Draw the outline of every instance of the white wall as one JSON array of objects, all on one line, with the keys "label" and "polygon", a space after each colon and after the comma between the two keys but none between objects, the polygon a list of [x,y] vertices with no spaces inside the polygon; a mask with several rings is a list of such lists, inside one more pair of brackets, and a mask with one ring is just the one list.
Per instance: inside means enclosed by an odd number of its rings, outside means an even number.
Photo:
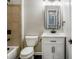
[{"label": "white wall", "polygon": [[71,34],[71,5],[69,4],[63,4],[63,21],[64,19],[66,23],[64,24],[63,28],[65,33],[70,34],[68,36],[72,35]]},{"label": "white wall", "polygon": [[[25,0],[24,3],[25,3],[24,8],[24,35],[38,35],[42,33],[44,28],[44,9],[43,11],[44,5],[43,6],[44,3],[43,2],[45,1],[41,0]],[[64,27],[63,31],[64,29],[64,32],[70,34],[71,32],[71,14],[70,16],[71,12],[70,14],[71,9],[69,8],[71,8],[69,4],[67,4],[69,3],[65,4],[62,2],[61,1],[62,4],[61,9],[62,7],[63,13],[63,20],[64,20],[67,22],[65,23],[63,29]],[[61,0],[62,1],[66,1],[66,0]],[[67,0],[68,3],[68,1],[69,1],[71,0]]]},{"label": "white wall", "polygon": [[25,0],[25,4],[24,11],[25,15],[24,20],[24,35],[40,35],[43,31],[43,26],[44,28],[43,24],[44,18],[43,20],[43,15],[42,11],[43,13],[42,6],[42,0]]},{"label": "white wall", "polygon": [[72,25],[71,27],[72,23],[71,14],[71,5],[69,4],[63,4],[63,19],[64,19],[66,23],[65,22],[63,29],[64,27],[64,32],[67,34],[68,38],[66,38],[66,58],[68,59],[72,59],[72,45],[69,45],[71,44],[67,41],[71,40],[69,39],[73,37],[71,37],[72,31],[72,27],[71,29]]},{"label": "white wall", "polygon": [[[43,0],[22,0],[24,1],[23,4],[24,2],[23,6],[23,10],[24,8],[23,13],[25,15],[22,15],[23,20],[22,18],[23,24],[22,28],[25,28],[21,31],[25,32],[21,35],[23,35],[23,37],[27,35],[40,35],[44,30],[44,13],[43,15],[44,11],[44,5]],[[62,2],[61,7],[63,13],[63,17],[62,15],[64,21],[66,22],[64,25],[63,30],[64,32],[70,35],[71,33],[71,12],[70,14],[71,10],[71,5],[70,7],[69,3],[66,3],[65,5],[64,1],[68,2],[69,1],[71,0],[60,0],[62,1],[61,4]],[[41,50],[41,43],[39,43],[36,48],[35,51],[36,51],[40,52]],[[69,37],[70,37],[70,36],[69,35]]]}]

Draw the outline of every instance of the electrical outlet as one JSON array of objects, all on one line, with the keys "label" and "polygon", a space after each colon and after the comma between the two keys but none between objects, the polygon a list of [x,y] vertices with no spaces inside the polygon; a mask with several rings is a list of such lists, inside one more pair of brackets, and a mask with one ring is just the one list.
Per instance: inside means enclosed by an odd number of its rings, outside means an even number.
[{"label": "electrical outlet", "polygon": [[11,30],[7,30],[7,34],[11,34]]},{"label": "electrical outlet", "polygon": [[10,2],[10,0],[6,0],[9,2]]}]

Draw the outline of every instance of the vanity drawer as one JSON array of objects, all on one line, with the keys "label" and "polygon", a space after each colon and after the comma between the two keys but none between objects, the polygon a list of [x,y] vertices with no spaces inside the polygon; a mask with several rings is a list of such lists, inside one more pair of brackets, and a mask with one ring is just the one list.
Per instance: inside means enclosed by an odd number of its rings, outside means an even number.
[{"label": "vanity drawer", "polygon": [[65,38],[63,37],[58,37],[54,38],[56,37],[51,38],[47,37],[42,39],[42,43],[51,43],[60,44],[64,44],[65,42]]}]

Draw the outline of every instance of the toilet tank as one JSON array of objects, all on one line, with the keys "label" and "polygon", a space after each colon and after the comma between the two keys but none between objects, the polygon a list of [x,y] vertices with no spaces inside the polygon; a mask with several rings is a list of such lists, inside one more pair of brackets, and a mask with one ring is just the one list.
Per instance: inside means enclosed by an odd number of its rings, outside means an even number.
[{"label": "toilet tank", "polygon": [[34,47],[38,42],[38,36],[25,36],[25,38],[27,46],[32,47]]}]

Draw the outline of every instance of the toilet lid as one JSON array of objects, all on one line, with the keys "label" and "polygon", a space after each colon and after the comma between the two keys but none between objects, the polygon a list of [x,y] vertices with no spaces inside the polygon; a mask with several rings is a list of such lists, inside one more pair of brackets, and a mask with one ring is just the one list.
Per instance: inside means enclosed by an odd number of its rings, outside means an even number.
[{"label": "toilet lid", "polygon": [[21,55],[24,56],[26,56],[34,52],[33,47],[28,47],[24,48],[21,52]]}]

